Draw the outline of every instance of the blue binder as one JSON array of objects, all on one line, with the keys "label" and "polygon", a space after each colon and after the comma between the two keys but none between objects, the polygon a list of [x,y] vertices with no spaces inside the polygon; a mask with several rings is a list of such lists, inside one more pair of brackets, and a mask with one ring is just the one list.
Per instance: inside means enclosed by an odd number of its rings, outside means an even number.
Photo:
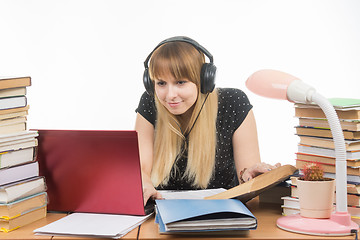
[{"label": "blue binder", "polygon": [[236,199],[222,199],[216,200],[194,199],[171,199],[167,200],[156,200],[156,216],[155,221],[159,226],[160,233],[193,232],[216,231],[243,231],[257,228],[257,219],[243,203]]}]

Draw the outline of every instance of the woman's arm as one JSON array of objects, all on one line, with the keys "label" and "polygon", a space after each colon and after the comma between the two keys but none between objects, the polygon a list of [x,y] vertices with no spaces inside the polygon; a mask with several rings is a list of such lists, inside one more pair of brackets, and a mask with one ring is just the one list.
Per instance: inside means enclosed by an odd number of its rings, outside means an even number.
[{"label": "woman's arm", "polygon": [[[275,168],[279,166],[279,163],[274,166],[265,163],[261,163],[259,148],[257,131],[255,118],[252,110],[250,110],[243,122],[233,135],[233,139],[232,140],[233,144],[234,158],[235,164],[237,171],[238,177],[240,182],[247,181],[253,178],[262,173],[270,170]],[[241,170],[244,173],[240,174]],[[242,170],[247,169],[244,171]]]},{"label": "woman's arm", "polygon": [[154,133],[154,126],[149,122],[141,115],[138,112],[137,114],[135,126],[135,130],[137,131],[138,135],[139,150],[141,167],[142,179],[143,189],[144,205],[147,201],[150,197],[157,198],[161,198],[161,196],[155,189],[152,184],[151,179],[151,174],[153,163],[153,155]]}]

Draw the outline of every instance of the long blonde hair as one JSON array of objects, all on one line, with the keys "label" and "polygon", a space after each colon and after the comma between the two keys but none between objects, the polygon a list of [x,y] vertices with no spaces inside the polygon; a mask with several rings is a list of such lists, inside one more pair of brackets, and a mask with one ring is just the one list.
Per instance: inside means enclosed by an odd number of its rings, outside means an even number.
[{"label": "long blonde hair", "polygon": [[[154,186],[166,186],[170,177],[171,170],[178,156],[182,154],[185,146],[188,156],[188,160],[186,170],[183,177],[190,181],[194,187],[202,188],[206,188],[213,174],[215,165],[216,143],[216,122],[218,106],[218,95],[215,89],[208,97],[200,92],[200,76],[201,68],[205,61],[204,55],[188,43],[180,42],[171,42],[163,45],[154,51],[150,60],[149,71],[152,80],[157,79],[166,74],[170,74],[176,79],[187,79],[196,84],[198,91],[198,98],[194,105],[192,114],[189,120],[185,123],[181,123],[179,117],[170,113],[160,102],[155,93],[155,99],[157,110],[157,119],[155,129],[154,152],[154,159],[151,177]],[[184,145],[186,141],[185,137],[189,132],[188,143]],[[206,101],[202,109],[201,108],[206,98]]]}]

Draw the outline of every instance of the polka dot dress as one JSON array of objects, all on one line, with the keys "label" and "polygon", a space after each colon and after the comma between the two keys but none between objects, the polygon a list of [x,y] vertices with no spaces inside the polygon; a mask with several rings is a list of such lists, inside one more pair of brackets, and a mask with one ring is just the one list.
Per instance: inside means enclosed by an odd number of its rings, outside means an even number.
[{"label": "polka dot dress", "polygon": [[[239,89],[227,88],[218,88],[218,109],[217,122],[216,126],[217,142],[215,170],[212,178],[209,183],[208,188],[230,188],[239,184],[237,178],[233,154],[232,138],[233,134],[243,121],[252,107],[245,93]],[[173,167],[168,185],[158,189],[186,190],[195,189],[183,176],[185,171],[187,162],[186,153],[181,157],[179,158],[175,166]],[[145,92],[141,97],[138,108],[135,110],[155,126],[156,122],[156,109],[154,99]]]}]

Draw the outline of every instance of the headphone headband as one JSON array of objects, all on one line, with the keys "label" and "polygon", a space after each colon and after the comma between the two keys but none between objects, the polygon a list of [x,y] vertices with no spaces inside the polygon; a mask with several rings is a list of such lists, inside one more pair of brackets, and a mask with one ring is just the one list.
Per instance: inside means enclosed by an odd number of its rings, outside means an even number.
[{"label": "headphone headband", "polygon": [[154,95],[154,86],[150,77],[148,63],[154,51],[164,44],[171,42],[185,42],[190,44],[209,58],[210,63],[204,63],[201,68],[200,79],[200,84],[201,90],[200,88],[201,93],[206,94],[212,92],[215,86],[216,67],[213,63],[213,56],[202,46],[192,39],[184,36],[178,36],[176,37],[169,38],[160,42],[148,56],[144,62],[145,69],[143,76],[143,82],[146,90],[149,95]]},{"label": "headphone headband", "polygon": [[190,44],[198,50],[198,51],[204,53],[209,59],[211,64],[212,62],[213,64],[213,57],[211,53],[206,49],[194,40],[188,37],[184,36],[175,36],[177,37],[172,37],[164,40],[158,44],[148,56],[144,62],[144,66],[147,70],[148,68],[148,63],[154,51],[161,46],[167,43],[172,42],[185,42]]}]

